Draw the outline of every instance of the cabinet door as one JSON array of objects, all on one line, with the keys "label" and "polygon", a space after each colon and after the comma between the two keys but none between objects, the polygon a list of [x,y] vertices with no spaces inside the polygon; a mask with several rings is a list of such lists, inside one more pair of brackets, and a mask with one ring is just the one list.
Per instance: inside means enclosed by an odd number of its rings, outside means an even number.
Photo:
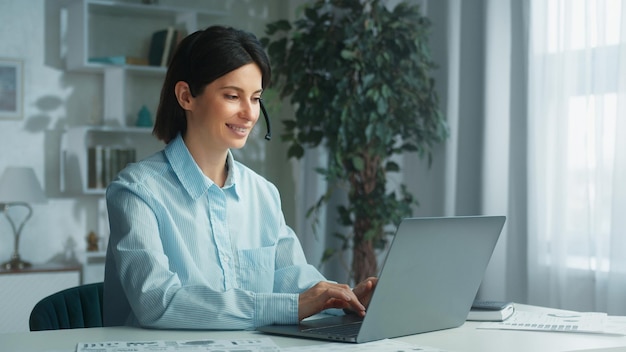
[{"label": "cabinet door", "polygon": [[29,331],[29,319],[32,309],[37,302],[49,295],[64,289],[76,286],[80,284],[80,269],[66,271],[38,272],[16,273],[6,273],[0,274],[0,333]]},{"label": "cabinet door", "polygon": [[85,255],[84,263],[83,267],[82,284],[87,284],[99,282],[103,282],[104,278],[106,258],[106,251],[101,251],[99,252],[87,252]]}]

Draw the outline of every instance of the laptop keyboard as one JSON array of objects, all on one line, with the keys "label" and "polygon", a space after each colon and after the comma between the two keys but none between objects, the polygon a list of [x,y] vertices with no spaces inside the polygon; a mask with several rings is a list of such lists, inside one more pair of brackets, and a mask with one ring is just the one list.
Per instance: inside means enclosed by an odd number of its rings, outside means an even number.
[{"label": "laptop keyboard", "polygon": [[303,330],[304,331],[320,335],[331,336],[356,336],[360,329],[362,321],[342,325],[338,325],[323,327],[316,327]]}]

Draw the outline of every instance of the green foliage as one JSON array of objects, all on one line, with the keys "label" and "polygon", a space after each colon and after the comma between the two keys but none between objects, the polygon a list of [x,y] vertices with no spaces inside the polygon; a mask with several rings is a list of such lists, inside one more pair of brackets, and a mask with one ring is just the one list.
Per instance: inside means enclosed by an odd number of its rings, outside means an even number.
[{"label": "green foliage", "polygon": [[[389,11],[380,0],[318,0],[304,8],[304,16],[292,23],[282,20],[268,24],[266,28],[267,37],[261,38],[272,61],[275,85],[283,98],[288,97],[296,108],[294,119],[284,121],[285,131],[281,138],[289,144],[288,157],[302,158],[306,149],[323,145],[328,148],[330,154],[328,167],[317,171],[326,177],[330,184],[349,184],[349,204],[338,209],[338,223],[353,227],[353,234],[344,237],[344,246],[351,240],[354,249],[362,242],[371,242],[377,248],[384,248],[386,235],[383,229],[390,224],[397,225],[402,218],[410,215],[417,202],[402,184],[397,192],[387,192],[386,172],[400,172],[400,166],[391,159],[395,155],[414,151],[430,160],[432,148],[447,138],[447,127],[438,105],[438,99],[430,73],[436,66],[431,59],[427,43],[430,21],[420,13],[418,6],[401,3]],[[329,198],[332,188],[310,209],[309,214],[315,214]],[[325,259],[333,255],[333,249],[324,253]]]}]

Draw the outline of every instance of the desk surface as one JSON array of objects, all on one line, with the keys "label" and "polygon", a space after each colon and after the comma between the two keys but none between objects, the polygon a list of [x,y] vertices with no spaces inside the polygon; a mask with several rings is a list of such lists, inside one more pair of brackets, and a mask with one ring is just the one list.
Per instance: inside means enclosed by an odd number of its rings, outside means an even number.
[{"label": "desk surface", "polygon": [[[462,352],[480,351],[535,352],[579,351],[587,350],[600,351],[626,351],[626,336],[622,336],[552,332],[509,331],[505,330],[485,330],[476,328],[480,323],[467,321],[462,327],[398,338],[417,347],[422,346],[435,347],[449,351]],[[0,334],[0,351],[41,352],[45,351],[64,352],[75,351],[77,342],[162,340],[225,339],[237,339],[252,336],[270,337],[279,347],[304,346],[326,343],[321,341],[281,337],[272,335],[267,335],[252,331],[175,331],[153,330],[125,327],[108,327],[106,328],[96,328]],[[521,310],[539,310],[554,311],[549,309],[522,305],[516,305]]]}]

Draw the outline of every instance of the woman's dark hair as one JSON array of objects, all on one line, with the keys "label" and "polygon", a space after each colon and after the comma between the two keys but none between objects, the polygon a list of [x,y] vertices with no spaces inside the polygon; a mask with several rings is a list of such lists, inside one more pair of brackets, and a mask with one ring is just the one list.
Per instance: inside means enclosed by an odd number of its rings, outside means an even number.
[{"label": "woman's dark hair", "polygon": [[187,127],[185,112],[179,104],[175,95],[175,86],[178,81],[185,81],[189,85],[192,96],[201,95],[206,86],[220,77],[249,63],[255,63],[262,72],[262,89],[266,88],[271,78],[271,70],[268,57],[258,39],[251,33],[229,27],[217,26],[212,26],[202,30],[195,32],[183,39],[176,49],[169,66],[162,89],[153,132],[157,138],[167,143],[176,137],[179,132],[185,134]]}]

